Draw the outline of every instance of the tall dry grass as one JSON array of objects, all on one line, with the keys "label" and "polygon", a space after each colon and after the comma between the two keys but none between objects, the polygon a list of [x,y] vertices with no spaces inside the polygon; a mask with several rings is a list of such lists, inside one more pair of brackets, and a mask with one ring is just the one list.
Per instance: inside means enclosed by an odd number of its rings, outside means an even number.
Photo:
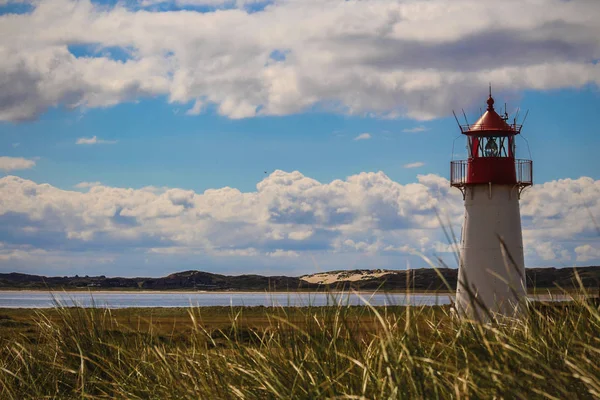
[{"label": "tall dry grass", "polygon": [[31,338],[17,337],[0,350],[0,399],[84,398],[156,399],[173,398],[232,399],[285,399],[342,398],[349,399],[420,398],[534,398],[557,399],[600,398],[600,312],[597,304],[578,296],[573,302],[561,304],[528,304],[523,319],[483,324],[454,318],[447,307],[307,307],[290,315],[290,309],[276,308],[269,312],[268,326],[256,329],[240,326],[243,309],[231,309],[229,327],[211,332],[203,322],[201,308],[188,309],[194,332],[183,338],[179,335],[157,335],[153,328],[131,329],[120,325],[108,309],[56,308],[59,317],[50,318],[45,311],[37,312],[36,335]]}]

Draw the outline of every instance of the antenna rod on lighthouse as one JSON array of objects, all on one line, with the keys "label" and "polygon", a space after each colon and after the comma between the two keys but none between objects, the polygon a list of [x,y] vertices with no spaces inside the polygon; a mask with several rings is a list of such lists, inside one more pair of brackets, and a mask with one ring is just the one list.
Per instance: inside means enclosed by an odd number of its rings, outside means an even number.
[{"label": "antenna rod on lighthouse", "polygon": [[462,128],[460,123],[453,109],[452,111],[454,116],[458,126],[459,126],[459,129],[460,127],[462,132]]},{"label": "antenna rod on lighthouse", "polygon": [[523,126],[527,118],[529,111],[528,109],[521,124],[521,126]]},{"label": "antenna rod on lighthouse", "polygon": [[464,109],[461,109],[466,123],[467,125],[468,127],[469,125],[466,114],[465,113]]}]

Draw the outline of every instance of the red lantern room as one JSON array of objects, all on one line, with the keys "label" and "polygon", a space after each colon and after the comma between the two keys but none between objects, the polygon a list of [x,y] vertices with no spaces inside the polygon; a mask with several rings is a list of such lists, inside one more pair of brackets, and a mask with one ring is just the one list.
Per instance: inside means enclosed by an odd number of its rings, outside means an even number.
[{"label": "red lantern room", "polygon": [[522,126],[516,123],[516,119],[512,124],[507,123],[508,116],[505,112],[502,117],[494,110],[494,100],[490,93],[487,103],[487,111],[473,124],[459,125],[461,131],[467,138],[468,160],[456,160],[451,162],[451,185],[460,189],[464,196],[466,186],[482,184],[490,185],[494,184],[507,185],[512,185],[519,188],[519,193],[526,187],[532,185],[532,160],[515,159],[515,137],[520,133]]}]

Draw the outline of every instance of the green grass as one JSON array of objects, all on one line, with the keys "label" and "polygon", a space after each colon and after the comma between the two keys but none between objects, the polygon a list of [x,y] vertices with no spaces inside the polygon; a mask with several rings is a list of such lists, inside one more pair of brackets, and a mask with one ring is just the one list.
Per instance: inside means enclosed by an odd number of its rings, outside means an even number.
[{"label": "green grass", "polygon": [[415,398],[540,398],[553,399],[600,398],[600,313],[597,303],[576,299],[568,304],[535,304],[528,307],[525,317],[520,320],[505,320],[491,324],[480,324],[455,318],[448,307],[403,307],[201,308],[108,310],[104,309],[58,308],[46,310],[0,310],[0,399],[81,398],[161,399],[168,398],[241,399],[340,398],[350,399]]}]

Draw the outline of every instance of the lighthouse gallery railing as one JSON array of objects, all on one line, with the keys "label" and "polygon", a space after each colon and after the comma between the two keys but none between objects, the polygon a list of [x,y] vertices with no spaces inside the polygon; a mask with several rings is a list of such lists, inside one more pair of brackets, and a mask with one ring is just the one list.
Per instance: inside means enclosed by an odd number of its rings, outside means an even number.
[{"label": "lighthouse gallery railing", "polygon": [[[516,159],[515,162],[517,185],[522,186],[529,186],[533,184],[532,161],[525,159]],[[468,160],[455,160],[451,162],[451,186],[464,186],[467,182],[467,178]]]}]

